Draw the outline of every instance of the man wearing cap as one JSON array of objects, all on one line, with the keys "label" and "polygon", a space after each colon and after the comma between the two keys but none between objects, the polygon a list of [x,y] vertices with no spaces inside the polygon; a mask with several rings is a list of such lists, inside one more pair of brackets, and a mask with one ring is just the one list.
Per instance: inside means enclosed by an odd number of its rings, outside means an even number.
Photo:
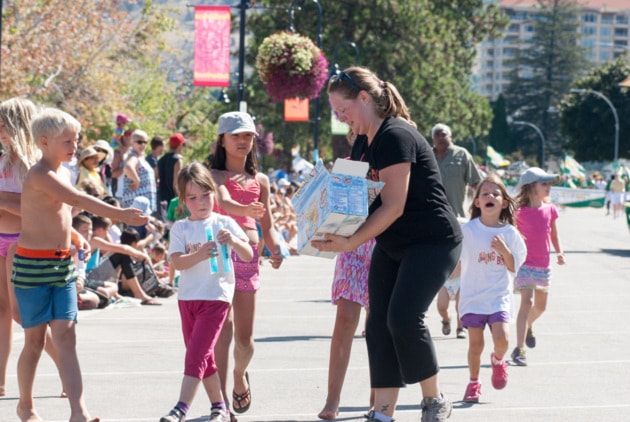
[{"label": "man wearing cap", "polygon": [[433,148],[440,172],[447,199],[457,217],[467,218],[467,215],[464,209],[467,187],[469,186],[473,188],[481,181],[481,175],[475,164],[473,159],[469,152],[464,148],[457,146],[452,143],[451,130],[447,125],[439,123],[432,128],[431,132],[434,148]]},{"label": "man wearing cap", "polygon": [[161,218],[165,218],[165,212],[171,199],[177,196],[177,177],[176,177],[183,165],[183,158],[181,154],[185,143],[185,137],[180,133],[175,133],[169,137],[169,144],[170,150],[158,160],[157,166],[158,188],[158,192],[159,210]]}]

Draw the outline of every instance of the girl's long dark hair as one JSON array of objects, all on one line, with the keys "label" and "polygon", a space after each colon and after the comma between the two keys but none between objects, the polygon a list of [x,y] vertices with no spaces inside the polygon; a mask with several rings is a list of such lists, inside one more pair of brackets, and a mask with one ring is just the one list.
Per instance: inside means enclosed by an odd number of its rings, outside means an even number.
[{"label": "girl's long dark hair", "polygon": [[[224,142],[225,135],[221,133],[218,137],[213,160],[211,164],[211,169],[226,170],[226,151],[223,144]],[[252,148],[246,158],[245,169],[244,167],[245,172],[253,176],[255,176],[258,171],[257,154],[257,148],[255,138],[252,144]]]}]

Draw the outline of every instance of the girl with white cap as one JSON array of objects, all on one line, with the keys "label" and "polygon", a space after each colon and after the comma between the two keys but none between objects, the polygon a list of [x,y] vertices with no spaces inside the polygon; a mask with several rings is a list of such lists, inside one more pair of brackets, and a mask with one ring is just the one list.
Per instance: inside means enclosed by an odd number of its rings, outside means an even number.
[{"label": "girl with white cap", "polygon": [[236,287],[232,305],[216,348],[216,352],[223,393],[226,398],[226,378],[228,366],[230,343],[234,337],[234,369],[233,410],[238,413],[246,412],[250,407],[252,399],[247,368],[253,356],[254,350],[253,331],[255,311],[256,293],[260,286],[258,245],[259,239],[256,220],[259,220],[265,245],[272,253],[270,261],[273,268],[279,268],[283,260],[278,239],[273,228],[272,217],[270,213],[270,181],[264,173],[258,171],[255,137],[257,133],[252,117],[248,113],[238,112],[229,112],[220,116],[218,127],[218,137],[214,159],[211,168],[213,177],[217,184],[217,212],[232,216],[247,235],[254,252],[254,258],[249,262],[244,262],[233,253]]}]

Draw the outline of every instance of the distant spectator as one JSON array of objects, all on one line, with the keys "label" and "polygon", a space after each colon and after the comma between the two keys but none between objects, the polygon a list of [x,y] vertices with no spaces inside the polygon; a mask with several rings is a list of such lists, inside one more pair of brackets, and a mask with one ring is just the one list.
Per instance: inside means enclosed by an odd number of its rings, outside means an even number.
[{"label": "distant spectator", "polygon": [[169,141],[170,150],[158,160],[158,174],[160,182],[158,188],[158,197],[160,212],[160,218],[164,218],[165,211],[170,203],[171,199],[177,196],[176,177],[183,165],[183,158],[181,154],[185,144],[185,137],[180,133],[176,133],[170,136]]},{"label": "distant spectator", "polygon": [[451,129],[446,125],[441,123],[434,126],[431,132],[434,148],[433,148],[438,165],[443,185],[446,192],[447,199],[457,217],[461,217],[466,218],[467,216],[464,210],[464,204],[468,186],[474,189],[481,179],[481,175],[474,162],[473,158],[468,151],[464,148],[454,145],[452,141]]},{"label": "distant spectator", "polygon": [[164,150],[165,145],[164,140],[161,136],[154,136],[150,142],[151,151],[147,154],[145,158],[147,162],[151,167],[154,171],[156,181],[156,185],[159,180],[159,175],[157,165],[159,159],[162,155]]},{"label": "distant spectator", "polygon": [[129,207],[137,196],[143,196],[149,200],[151,212],[157,211],[157,192],[154,172],[144,157],[144,153],[148,140],[148,135],[143,130],[135,130],[132,135],[131,140],[131,149],[125,163],[124,172],[125,176],[122,201],[123,207]]}]

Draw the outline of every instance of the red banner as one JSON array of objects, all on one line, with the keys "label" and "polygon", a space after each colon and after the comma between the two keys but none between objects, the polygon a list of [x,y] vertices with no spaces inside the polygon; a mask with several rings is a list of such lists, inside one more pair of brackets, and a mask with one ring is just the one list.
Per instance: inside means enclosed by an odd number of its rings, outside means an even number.
[{"label": "red banner", "polygon": [[297,98],[292,99],[284,99],[284,121],[289,122],[309,122],[309,100],[305,98],[303,99]]},{"label": "red banner", "polygon": [[194,56],[194,86],[228,87],[230,79],[230,50],[231,14],[229,6],[195,6],[195,33]]}]

